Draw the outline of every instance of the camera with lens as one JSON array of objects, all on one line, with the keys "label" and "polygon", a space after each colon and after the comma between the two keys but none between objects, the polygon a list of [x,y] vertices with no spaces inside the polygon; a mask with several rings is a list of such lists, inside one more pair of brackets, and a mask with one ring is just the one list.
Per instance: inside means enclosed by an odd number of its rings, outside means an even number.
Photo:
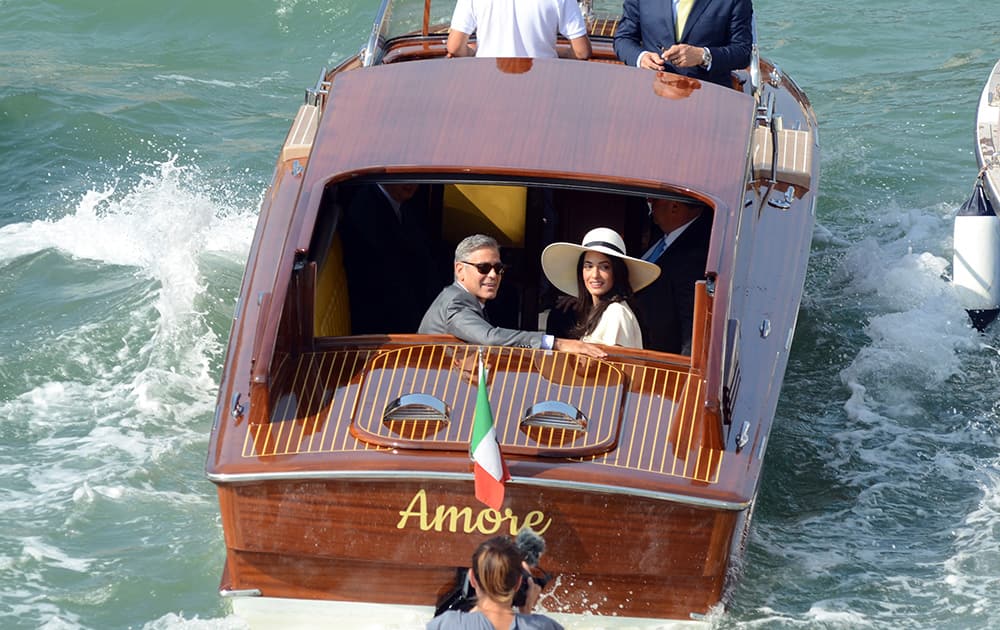
[{"label": "camera with lens", "polygon": [[529,585],[529,580],[533,581],[538,584],[540,588],[544,589],[552,577],[547,574],[540,576],[534,576],[526,570],[522,569],[522,578],[521,583],[514,597],[512,602],[515,607],[519,608],[526,603],[527,592]]}]

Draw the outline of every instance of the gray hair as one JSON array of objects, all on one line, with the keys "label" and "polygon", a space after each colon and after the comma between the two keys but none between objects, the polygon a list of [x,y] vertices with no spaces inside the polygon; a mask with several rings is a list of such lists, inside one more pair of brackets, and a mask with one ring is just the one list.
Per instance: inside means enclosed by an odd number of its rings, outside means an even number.
[{"label": "gray hair", "polygon": [[497,241],[492,237],[481,234],[475,234],[465,238],[456,246],[454,262],[456,263],[464,261],[474,252],[481,249],[489,248],[499,251],[499,246]]}]

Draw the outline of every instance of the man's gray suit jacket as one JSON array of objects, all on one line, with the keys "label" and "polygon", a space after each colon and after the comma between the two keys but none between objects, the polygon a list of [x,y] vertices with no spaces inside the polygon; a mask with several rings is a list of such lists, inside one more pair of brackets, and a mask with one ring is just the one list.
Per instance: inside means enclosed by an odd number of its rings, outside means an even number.
[{"label": "man's gray suit jacket", "polygon": [[421,322],[418,332],[422,334],[450,334],[468,343],[480,345],[541,348],[544,333],[515,330],[497,327],[488,322],[477,298],[456,282],[444,288],[428,309]]}]

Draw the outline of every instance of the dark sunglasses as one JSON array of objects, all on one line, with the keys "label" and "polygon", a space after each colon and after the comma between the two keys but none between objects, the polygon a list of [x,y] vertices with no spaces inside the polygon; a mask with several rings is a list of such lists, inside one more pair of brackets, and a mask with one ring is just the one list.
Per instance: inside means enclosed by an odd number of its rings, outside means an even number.
[{"label": "dark sunglasses", "polygon": [[502,263],[473,263],[465,261],[459,261],[462,263],[475,267],[480,274],[485,276],[488,275],[491,270],[495,271],[497,275],[503,275],[507,267]]}]

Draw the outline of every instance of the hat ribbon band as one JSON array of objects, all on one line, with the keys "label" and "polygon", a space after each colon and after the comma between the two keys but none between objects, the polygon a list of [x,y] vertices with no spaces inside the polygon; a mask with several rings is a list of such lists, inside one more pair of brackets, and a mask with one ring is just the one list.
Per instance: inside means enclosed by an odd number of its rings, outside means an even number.
[{"label": "hat ribbon band", "polygon": [[602,246],[613,250],[624,256],[625,252],[615,244],[605,241],[591,241],[583,244],[583,248],[592,248],[596,246]]}]

